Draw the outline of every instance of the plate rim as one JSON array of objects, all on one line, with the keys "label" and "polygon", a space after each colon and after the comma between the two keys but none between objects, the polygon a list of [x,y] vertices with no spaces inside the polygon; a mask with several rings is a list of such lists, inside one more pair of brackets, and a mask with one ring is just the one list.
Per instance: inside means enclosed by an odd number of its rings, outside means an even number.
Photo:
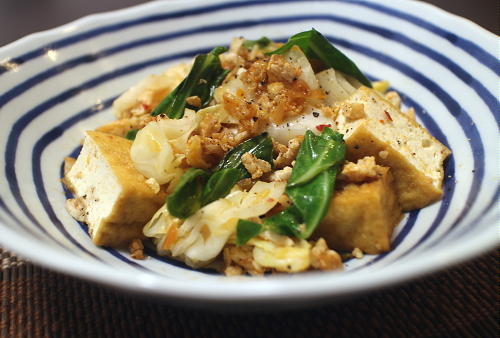
[{"label": "plate rim", "polygon": [[[0,238],[2,246],[47,268],[70,274],[86,280],[96,282],[130,292],[180,299],[202,300],[210,302],[275,301],[290,296],[296,297],[295,300],[308,299],[316,297],[330,297],[371,290],[396,284],[454,265],[477,256],[498,245],[498,238],[493,236],[486,230],[482,233],[479,241],[470,242],[468,251],[454,243],[453,247],[448,249],[454,255],[444,260],[440,259],[438,250],[432,250],[425,253],[429,259],[435,259],[436,263],[432,265],[421,265],[405,274],[399,273],[397,278],[388,279],[383,276],[377,276],[370,285],[353,283],[347,290],[322,289],[308,292],[288,290],[284,293],[276,293],[277,284],[282,284],[283,277],[277,283],[273,280],[255,281],[266,286],[265,289],[257,290],[253,289],[252,293],[244,295],[228,294],[221,298],[221,294],[213,295],[209,293],[203,293],[203,289],[180,292],[177,288],[158,288],[158,280],[166,281],[166,277],[160,277],[156,282],[151,279],[150,273],[142,273],[134,277],[134,283],[124,282],[122,275],[129,278],[129,274],[120,271],[120,275],[110,276],[110,271],[108,267],[103,269],[103,275],[89,275],[91,262],[86,262],[85,269],[73,265],[70,258],[57,259],[59,250],[55,250],[47,245],[34,245],[48,251],[50,257],[55,259],[52,263],[39,255],[32,249],[34,240],[28,240],[9,229],[7,223],[0,222],[7,230],[7,237],[4,233]],[[200,0],[172,0],[145,3],[122,9],[96,14],[92,14],[57,27],[28,35],[4,46],[0,47],[0,57],[4,54],[17,49],[22,49],[35,41],[41,44],[49,42],[55,38],[63,36],[71,29],[71,33],[87,28],[96,28],[110,17],[119,21],[125,18],[139,16],[141,11],[148,12],[156,8],[165,8],[164,6],[187,8],[192,4],[207,3]],[[447,12],[435,5],[415,1],[399,0],[389,3],[376,0],[369,0],[369,2],[387,5],[390,8],[399,8],[392,4],[413,6],[438,13],[466,25],[471,29],[479,30],[481,36],[489,39],[497,36],[468,19]],[[384,271],[390,270],[398,271],[399,264],[384,267]],[[236,1],[227,1],[219,0],[210,3],[227,3]],[[12,245],[9,243],[23,243],[27,245]]]}]

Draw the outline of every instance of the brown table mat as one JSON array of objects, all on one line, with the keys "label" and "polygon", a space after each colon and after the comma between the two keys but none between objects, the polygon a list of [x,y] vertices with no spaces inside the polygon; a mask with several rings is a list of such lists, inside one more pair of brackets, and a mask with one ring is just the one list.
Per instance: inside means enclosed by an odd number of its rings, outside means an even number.
[{"label": "brown table mat", "polygon": [[276,313],[231,314],[189,309],[137,299],[118,292],[35,266],[19,259],[0,249],[1,262],[0,313],[0,337],[30,336],[115,337],[141,336],[175,337],[331,337],[374,337],[443,336],[498,337],[499,308],[498,303],[498,251],[491,252],[473,261],[419,280],[334,305]]}]

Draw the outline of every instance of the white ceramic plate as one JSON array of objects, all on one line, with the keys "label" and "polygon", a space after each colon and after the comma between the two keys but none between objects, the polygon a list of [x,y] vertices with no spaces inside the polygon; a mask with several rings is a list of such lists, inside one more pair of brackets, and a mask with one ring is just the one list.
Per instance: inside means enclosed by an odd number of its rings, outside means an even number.
[{"label": "white ceramic plate", "polygon": [[[319,300],[331,300],[403,281],[472,257],[498,244],[498,84],[497,37],[470,22],[423,3],[404,1],[277,1],[177,1],[155,2],[125,10],[87,17],[56,29],[32,35],[0,49],[0,245],[47,267],[112,286],[162,299],[174,299],[192,304],[268,304],[284,306],[294,303]],[[266,36],[279,41],[313,26],[353,59],[373,79],[387,79],[403,96],[405,105],[415,107],[420,121],[439,139],[454,151],[446,167],[445,195],[441,202],[407,215],[394,234],[392,252],[348,262],[345,271],[326,273],[315,272],[289,276],[272,276],[260,278],[231,278],[190,270],[173,261],[155,257],[142,261],[132,261],[126,252],[94,247],[84,228],[70,217],[64,209],[65,192],[60,182],[62,161],[65,156],[76,154],[84,130],[91,129],[113,119],[109,107],[115,97],[142,78],[218,45],[227,45],[232,37],[243,35],[250,38]]]}]

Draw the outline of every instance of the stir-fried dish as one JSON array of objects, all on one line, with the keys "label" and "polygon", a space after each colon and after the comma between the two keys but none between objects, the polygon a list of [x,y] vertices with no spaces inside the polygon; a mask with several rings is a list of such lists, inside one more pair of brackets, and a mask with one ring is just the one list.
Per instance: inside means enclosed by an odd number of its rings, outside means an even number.
[{"label": "stir-fried dish", "polygon": [[74,195],[65,205],[74,218],[87,224],[92,241],[98,246],[129,247],[133,258],[144,258],[143,241],[154,246],[158,254],[173,257],[193,267],[217,266],[227,275],[341,269],[343,259],[390,251],[393,229],[400,222],[403,212],[425,207],[442,197],[443,162],[451,152],[416,121],[413,108],[401,110],[401,97],[384,81],[370,82],[352,61],[333,46],[316,29],[294,35],[284,45],[264,38],[257,40],[234,39],[229,48],[217,47],[206,54],[196,56],[192,63],[175,66],[158,75],[151,75],[121,95],[113,104],[116,121],[86,132],[82,150],[77,159],[66,158],[64,182]]}]

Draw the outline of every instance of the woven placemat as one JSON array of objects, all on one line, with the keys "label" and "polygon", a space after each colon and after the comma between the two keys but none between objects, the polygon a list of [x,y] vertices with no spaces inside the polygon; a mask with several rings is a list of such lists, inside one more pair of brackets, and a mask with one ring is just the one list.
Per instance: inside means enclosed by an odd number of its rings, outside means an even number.
[{"label": "woven placemat", "polygon": [[378,292],[339,304],[310,309],[264,314],[228,314],[182,308],[133,298],[124,294],[32,265],[0,249],[1,259],[1,282],[0,337],[30,336],[115,337],[143,336],[176,337],[352,337],[460,336],[481,337],[498,337],[499,308],[498,303],[498,251],[492,252],[473,261],[405,285]]}]

